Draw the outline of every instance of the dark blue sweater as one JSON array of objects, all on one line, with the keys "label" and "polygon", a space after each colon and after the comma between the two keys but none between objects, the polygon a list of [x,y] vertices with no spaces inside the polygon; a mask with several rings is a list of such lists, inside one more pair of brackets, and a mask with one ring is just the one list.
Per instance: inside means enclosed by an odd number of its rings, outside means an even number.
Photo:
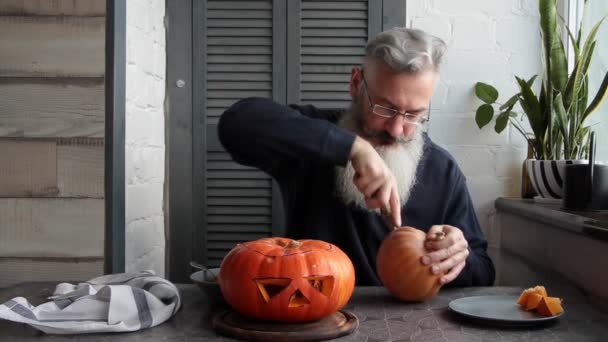
[{"label": "dark blue sweater", "polygon": [[[335,194],[334,165],[347,165],[355,137],[353,133],[335,126],[341,112],[320,110],[312,106],[284,106],[264,98],[249,98],[237,102],[223,113],[218,126],[218,132],[221,143],[237,162],[258,168],[270,174],[280,185],[286,216],[287,237],[300,239],[307,238],[324,240],[339,246],[351,259],[355,267],[357,285],[381,285],[375,270],[376,255],[381,242],[388,232],[379,215],[344,203]],[[455,160],[443,149],[431,141],[425,133],[424,151],[417,170],[417,181],[412,190],[409,199],[401,211],[402,225],[413,226],[425,231],[435,224],[449,224],[461,229],[469,244],[470,253],[463,271],[449,286],[487,286],[493,284],[495,275],[494,266],[487,253],[487,244],[476,217],[464,177]]]}]

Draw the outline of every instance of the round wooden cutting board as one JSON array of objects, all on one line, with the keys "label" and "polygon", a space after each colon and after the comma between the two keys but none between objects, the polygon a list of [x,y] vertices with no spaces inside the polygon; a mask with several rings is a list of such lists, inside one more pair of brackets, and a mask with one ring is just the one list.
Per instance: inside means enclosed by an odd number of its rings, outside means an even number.
[{"label": "round wooden cutting board", "polygon": [[258,320],[242,315],[231,309],[216,314],[213,318],[212,325],[214,330],[220,334],[243,340],[252,341],[271,341],[275,342],[284,341],[321,341],[336,338],[350,334],[357,329],[359,323],[357,317],[352,313],[346,310],[340,310],[324,318],[317,321],[302,323],[293,323],[262,321]]}]

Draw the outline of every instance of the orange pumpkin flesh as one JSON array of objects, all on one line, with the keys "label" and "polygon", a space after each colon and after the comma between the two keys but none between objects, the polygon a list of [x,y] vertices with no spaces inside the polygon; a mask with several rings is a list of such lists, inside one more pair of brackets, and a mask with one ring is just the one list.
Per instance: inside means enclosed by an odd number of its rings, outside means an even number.
[{"label": "orange pumpkin flesh", "polygon": [[528,299],[525,305],[525,309],[529,311],[532,310],[536,309],[541,300],[542,300],[543,296],[537,293],[531,293],[528,297]]},{"label": "orange pumpkin flesh", "polygon": [[536,309],[539,314],[546,316],[553,316],[563,312],[563,308],[561,304],[561,299],[556,297],[542,297],[542,299],[538,305]]},{"label": "orange pumpkin flesh", "polygon": [[224,298],[235,310],[245,315],[263,320],[294,322],[316,321],[338,310],[345,305],[350,298],[354,289],[355,281],[354,267],[347,255],[336,246],[320,240],[293,240],[279,237],[261,239],[238,244],[224,258],[221,265],[218,279]]},{"label": "orange pumpkin flesh", "polygon": [[526,289],[523,291],[518,299],[517,303],[521,305],[526,306],[528,299],[531,294],[536,293],[542,296],[547,296],[547,294],[546,290],[544,286],[535,286],[534,288],[530,288]]},{"label": "orange pumpkin flesh", "polygon": [[540,314],[546,316],[553,316],[563,312],[563,308],[561,304],[562,300],[556,297],[549,297],[547,292],[544,286],[536,286],[533,288],[529,288],[524,290],[519,297],[517,303],[524,307],[527,310],[536,310]]},{"label": "orange pumpkin flesh", "polygon": [[425,246],[426,234],[422,231],[412,227],[400,227],[391,232],[383,241],[378,252],[376,264],[378,275],[384,286],[392,295],[402,300],[409,301],[423,301],[431,298],[438,292],[441,286],[439,279],[444,274],[433,274],[431,270],[432,265],[423,265],[420,258],[427,253]]}]

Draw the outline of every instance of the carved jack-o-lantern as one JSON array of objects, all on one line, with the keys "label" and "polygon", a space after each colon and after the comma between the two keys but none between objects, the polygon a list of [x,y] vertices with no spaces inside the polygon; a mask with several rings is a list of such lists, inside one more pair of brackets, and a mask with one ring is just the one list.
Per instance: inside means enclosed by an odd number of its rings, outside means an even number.
[{"label": "carved jack-o-lantern", "polygon": [[265,238],[236,245],[222,261],[218,280],[225,299],[233,308],[242,314],[264,320],[299,322],[316,320],[335,312],[347,303],[354,289],[355,279],[353,264],[345,253],[333,244],[318,240],[293,240],[285,238]]}]

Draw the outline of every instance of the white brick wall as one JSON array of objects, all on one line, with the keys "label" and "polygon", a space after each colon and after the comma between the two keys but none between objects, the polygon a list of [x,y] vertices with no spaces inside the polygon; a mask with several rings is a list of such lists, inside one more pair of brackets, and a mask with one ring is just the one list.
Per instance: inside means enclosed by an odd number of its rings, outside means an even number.
[{"label": "white brick wall", "polygon": [[475,97],[473,87],[478,80],[494,84],[502,95],[500,99],[504,100],[516,92],[515,75],[527,78],[541,71],[537,0],[408,0],[407,5],[408,26],[423,29],[444,39],[449,46],[441,73],[441,82],[433,99],[430,135],[435,141],[449,150],[458,161],[467,179],[479,219],[491,245],[498,246],[499,236],[493,228],[494,199],[501,196],[519,196],[521,165],[526,156],[525,142],[519,133],[512,129],[499,135],[494,132],[492,124],[479,131],[474,120],[475,111],[480,102]]},{"label": "white brick wall", "polygon": [[126,82],[126,250],[126,271],[134,271],[152,269],[164,277],[165,267],[164,199],[165,157],[165,117],[164,113],[166,56],[164,19],[165,13],[165,0],[128,0],[127,5],[127,59]]}]

